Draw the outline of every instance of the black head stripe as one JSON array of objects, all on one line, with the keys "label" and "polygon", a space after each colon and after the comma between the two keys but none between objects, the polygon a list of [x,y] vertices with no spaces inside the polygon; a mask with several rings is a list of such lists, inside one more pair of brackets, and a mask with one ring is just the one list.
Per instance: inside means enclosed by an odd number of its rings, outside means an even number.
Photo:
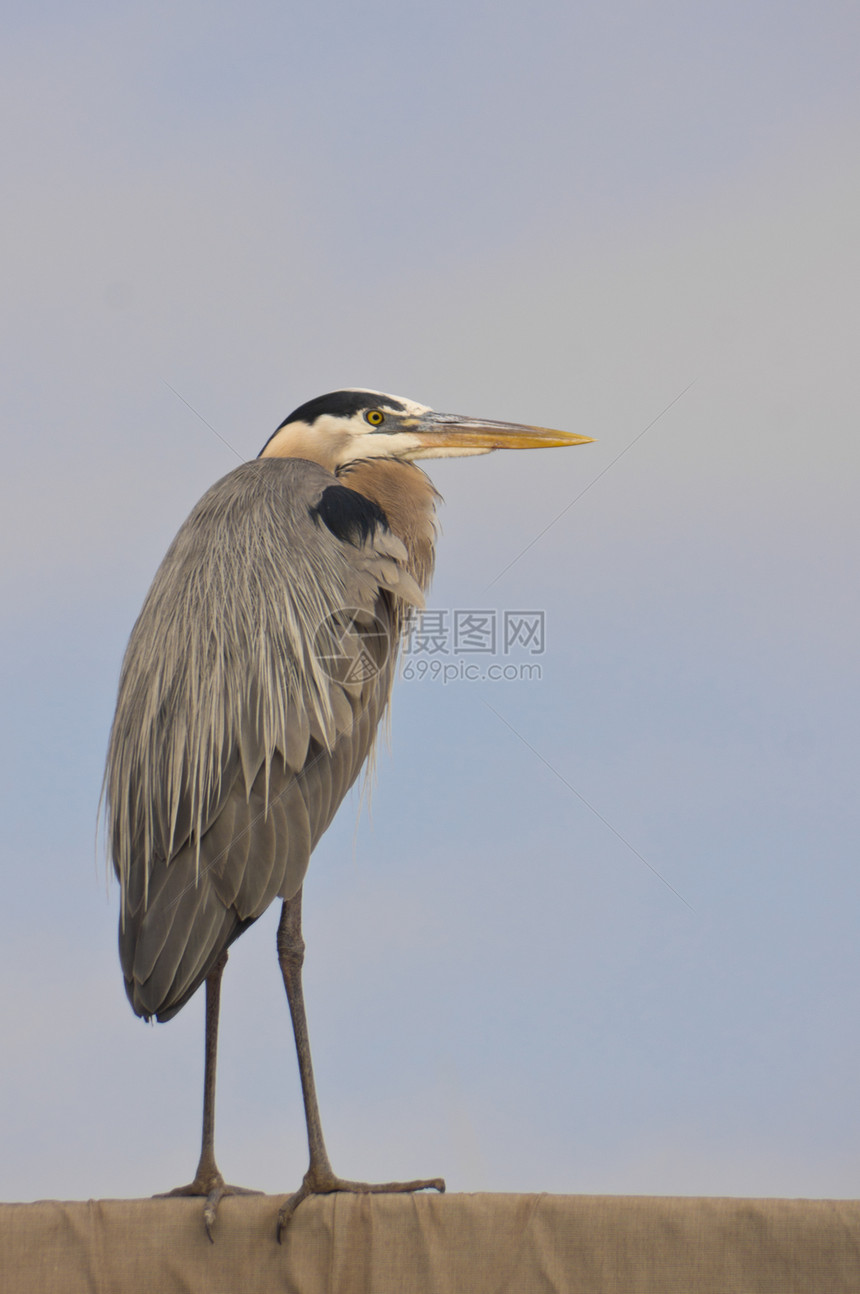
[{"label": "black head stripe", "polygon": [[405,412],[405,406],[399,401],[382,393],[344,390],[323,395],[304,404],[292,412],[282,423],[277,430],[293,422],[301,421],[312,425],[320,416],[329,415],[336,417],[349,418],[362,411],[379,406],[399,412]]},{"label": "black head stripe", "polygon": [[387,517],[379,505],[356,491],[340,485],[333,485],[325,488],[317,504],[309,509],[311,515],[317,522],[325,525],[341,541],[360,546],[380,528],[388,529]]}]

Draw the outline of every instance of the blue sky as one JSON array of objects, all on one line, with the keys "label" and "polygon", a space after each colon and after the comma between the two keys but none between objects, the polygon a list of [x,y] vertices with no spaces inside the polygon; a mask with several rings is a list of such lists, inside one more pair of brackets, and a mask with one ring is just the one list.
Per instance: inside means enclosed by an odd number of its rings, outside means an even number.
[{"label": "blue sky", "polygon": [[[115,951],[116,895],[94,846],[102,764],[124,643],[161,554],[197,497],[306,398],[343,385],[377,386],[447,410],[566,427],[598,438],[582,449],[438,463],[431,473],[446,499],[432,607],[543,610],[548,632],[540,682],[400,682],[369,811],[353,793],[315,855],[306,887],[307,995],[324,1122],[335,1168],[368,1179],[445,1173],[450,1189],[854,1197],[858,1190],[857,580],[858,17],[849,5],[491,4],[456,5],[166,6],[29,7],[4,43],[3,398],[4,787],[0,1196],[10,1199],[148,1194],[189,1178],[197,1158],[202,1064],[202,997],[166,1027],[145,1028],[127,1008]],[[274,954],[274,910],[235,946],[225,982],[218,1115],[218,1156],[228,1178],[273,1191],[294,1189],[305,1167],[303,1122],[288,1019]]]}]

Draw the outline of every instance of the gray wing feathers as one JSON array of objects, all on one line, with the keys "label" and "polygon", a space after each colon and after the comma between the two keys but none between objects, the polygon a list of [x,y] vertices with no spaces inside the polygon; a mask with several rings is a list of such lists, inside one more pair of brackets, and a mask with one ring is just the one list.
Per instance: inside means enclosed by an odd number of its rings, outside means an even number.
[{"label": "gray wing feathers", "polygon": [[[128,994],[137,1013],[169,1019],[198,987],[224,948],[278,896],[290,898],[301,886],[311,853],[367,757],[389,697],[400,628],[409,605],[423,605],[422,593],[406,568],[406,551],[395,535],[380,529],[360,546],[344,543],[310,518],[310,508],[334,478],[318,465],[298,460],[263,459],[244,465],[215,485],[194,509],[162,563],[132,634],[123,667],[106,773],[109,837],[122,891],[120,950]],[[315,629],[343,608],[352,609],[337,640],[348,666],[333,680],[313,650]],[[366,657],[373,669],[348,669]],[[379,624],[387,629],[388,642],[380,642]]]}]

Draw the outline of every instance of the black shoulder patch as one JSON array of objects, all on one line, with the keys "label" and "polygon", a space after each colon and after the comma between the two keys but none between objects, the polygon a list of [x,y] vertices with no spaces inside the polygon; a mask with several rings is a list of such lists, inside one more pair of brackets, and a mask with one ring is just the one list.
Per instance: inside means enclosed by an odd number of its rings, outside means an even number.
[{"label": "black shoulder patch", "polygon": [[356,491],[340,485],[331,485],[324,489],[318,503],[309,509],[310,515],[318,524],[322,523],[341,541],[360,546],[380,528],[388,529],[387,517],[379,505]]},{"label": "black shoulder patch", "polygon": [[280,425],[277,430],[293,422],[301,421],[311,425],[321,416],[326,415],[337,417],[349,418],[364,410],[373,408],[380,404],[385,408],[400,412],[406,411],[404,405],[393,397],[380,393],[351,390],[343,390],[322,395],[304,404],[292,412]]}]

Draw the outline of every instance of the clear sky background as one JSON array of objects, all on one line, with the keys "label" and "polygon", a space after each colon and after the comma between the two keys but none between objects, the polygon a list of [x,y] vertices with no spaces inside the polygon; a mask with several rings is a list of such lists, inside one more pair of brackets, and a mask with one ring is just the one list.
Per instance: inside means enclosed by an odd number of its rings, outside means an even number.
[{"label": "clear sky background", "polygon": [[[369,815],[354,792],[315,854],[306,886],[306,989],[324,1125],[336,1170],[370,1180],[445,1173],[451,1190],[854,1196],[860,1192],[860,985],[858,973],[858,339],[860,192],[858,9],[849,3],[410,3],[31,5],[8,17],[2,58],[3,139],[3,628],[0,1003],[0,1197],[141,1196],[191,1178],[199,1148],[203,993],[168,1026],[146,1027],[128,1009],[116,955],[116,893],[94,848],[100,780],[123,646],[159,559],[195,500],[305,399],[346,384],[379,387],[449,411],[544,423],[596,436],[586,448],[449,461],[431,467],[446,500],[432,608],[542,609],[548,632],[540,682],[399,682]],[[227,1178],[274,1192],[296,1189],[307,1159],[293,1044],[274,951],[275,909],[234,946],[224,986],[217,1147]]]}]

